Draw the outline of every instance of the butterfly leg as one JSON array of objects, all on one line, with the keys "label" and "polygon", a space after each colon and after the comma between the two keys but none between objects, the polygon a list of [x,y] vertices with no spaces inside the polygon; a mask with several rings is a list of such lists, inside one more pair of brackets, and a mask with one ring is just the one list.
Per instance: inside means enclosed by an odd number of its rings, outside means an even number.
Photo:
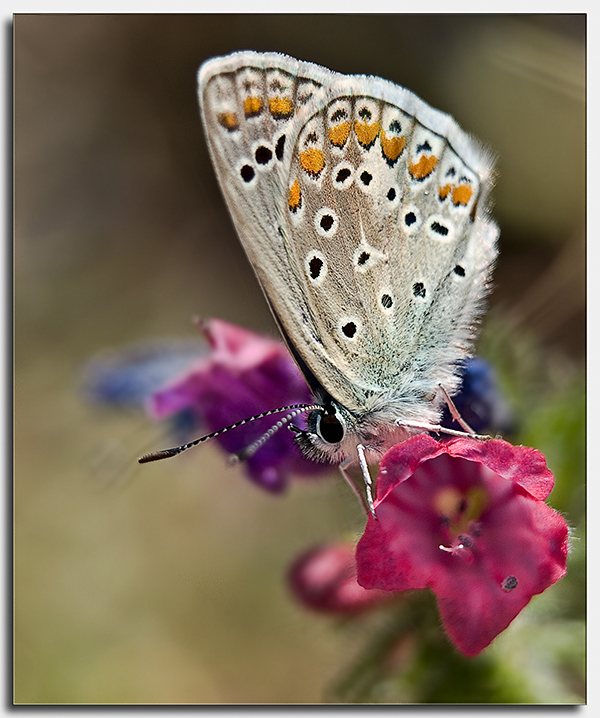
[{"label": "butterfly leg", "polygon": [[486,435],[482,435],[471,432],[466,432],[447,428],[437,424],[431,424],[408,421],[397,421],[397,425],[409,428],[418,429],[423,432],[431,432],[448,434],[452,436],[465,437],[485,441],[490,441],[493,437]]},{"label": "butterfly leg", "polygon": [[470,426],[463,418],[458,410],[449,394],[443,385],[439,383],[438,387],[438,391],[442,396],[449,410],[454,421],[455,421],[469,434],[475,434],[474,430]]},{"label": "butterfly leg", "polygon": [[351,463],[349,459],[340,464],[339,469],[344,479],[349,486],[352,490],[366,514],[368,514],[369,510],[363,494],[361,490],[357,487],[355,481],[349,473],[346,468],[349,463]]},{"label": "butterfly leg", "polygon": [[372,514],[373,518],[377,519],[375,512],[372,495],[372,482],[365,456],[365,450],[363,444],[357,444],[357,450],[359,458],[359,463],[362,471],[365,484],[366,495],[370,513]]}]

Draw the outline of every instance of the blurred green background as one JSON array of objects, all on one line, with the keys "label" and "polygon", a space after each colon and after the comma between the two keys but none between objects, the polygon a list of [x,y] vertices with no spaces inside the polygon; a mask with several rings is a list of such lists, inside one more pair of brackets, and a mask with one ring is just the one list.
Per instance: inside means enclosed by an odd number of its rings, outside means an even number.
[{"label": "blurred green background", "polygon": [[[283,580],[288,563],[313,543],[360,534],[364,522],[352,495],[338,479],[293,484],[285,498],[274,498],[250,485],[238,468],[228,468],[216,446],[207,446],[172,461],[139,468],[134,461],[144,451],[170,445],[169,436],[140,416],[116,415],[86,404],[78,389],[83,365],[98,352],[148,339],[195,336],[192,316],[216,316],[275,336],[276,330],[223,205],[202,136],[195,93],[196,69],[208,57],[242,49],[279,51],[347,73],[376,74],[406,86],[489,145],[499,158],[494,214],[501,227],[501,253],[479,351],[495,363],[518,420],[518,440],[544,450],[558,481],[549,503],[564,513],[576,534],[569,576],[530,606],[487,653],[519,661],[535,678],[534,702],[578,702],[583,697],[583,611],[585,267],[585,16],[293,15],[19,15],[15,17],[15,575],[15,702],[20,703],[319,703],[360,648],[358,630],[341,630],[331,620],[308,614],[293,601]],[[536,647],[536,614],[553,616],[559,648]],[[553,650],[563,658],[546,666]]]}]

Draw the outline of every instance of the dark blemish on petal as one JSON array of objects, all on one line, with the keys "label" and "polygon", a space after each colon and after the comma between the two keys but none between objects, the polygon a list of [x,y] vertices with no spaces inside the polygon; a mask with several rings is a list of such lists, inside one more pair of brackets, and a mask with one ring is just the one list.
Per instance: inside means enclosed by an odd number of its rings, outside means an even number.
[{"label": "dark blemish on petal", "polygon": [[477,538],[481,536],[483,530],[481,522],[472,522],[469,528],[471,535]]},{"label": "dark blemish on petal", "polygon": [[509,592],[517,588],[518,584],[518,580],[514,575],[509,575],[503,580],[501,585],[503,590]]},{"label": "dark blemish on petal", "polygon": [[462,534],[457,537],[462,545],[467,548],[471,548],[473,544],[473,540],[472,539],[469,535],[466,534]]}]

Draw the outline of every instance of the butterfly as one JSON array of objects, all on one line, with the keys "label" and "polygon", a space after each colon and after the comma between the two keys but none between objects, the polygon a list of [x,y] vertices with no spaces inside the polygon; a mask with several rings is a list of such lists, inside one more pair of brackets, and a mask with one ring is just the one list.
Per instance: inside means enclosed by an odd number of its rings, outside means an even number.
[{"label": "butterfly", "polygon": [[488,290],[499,230],[489,213],[488,198],[493,179],[492,155],[461,129],[450,116],[430,107],[410,91],[378,77],[342,74],[277,53],[239,52],[205,61],[198,73],[198,91],[202,123],[215,172],[239,237],[283,337],[315,396],[304,431],[295,426],[297,446],[311,459],[345,465],[358,459],[367,480],[366,461],[380,458],[386,449],[420,431],[438,429],[442,404],[459,387],[461,365],[467,357]]}]

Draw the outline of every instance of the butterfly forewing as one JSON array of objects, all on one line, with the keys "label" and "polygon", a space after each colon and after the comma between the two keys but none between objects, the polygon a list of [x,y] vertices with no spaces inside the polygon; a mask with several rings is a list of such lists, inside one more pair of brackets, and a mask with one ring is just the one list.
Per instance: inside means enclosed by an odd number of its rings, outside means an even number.
[{"label": "butterfly forewing", "polygon": [[288,129],[293,125],[298,114],[320,91],[332,75],[317,66],[273,53],[265,54],[246,52],[212,60],[201,66],[198,79],[201,113],[208,145],[220,185],[243,245],[265,290],[271,277],[278,277],[293,293],[294,284],[281,239],[281,210],[286,189],[282,177],[282,167],[285,155],[289,154]]}]

